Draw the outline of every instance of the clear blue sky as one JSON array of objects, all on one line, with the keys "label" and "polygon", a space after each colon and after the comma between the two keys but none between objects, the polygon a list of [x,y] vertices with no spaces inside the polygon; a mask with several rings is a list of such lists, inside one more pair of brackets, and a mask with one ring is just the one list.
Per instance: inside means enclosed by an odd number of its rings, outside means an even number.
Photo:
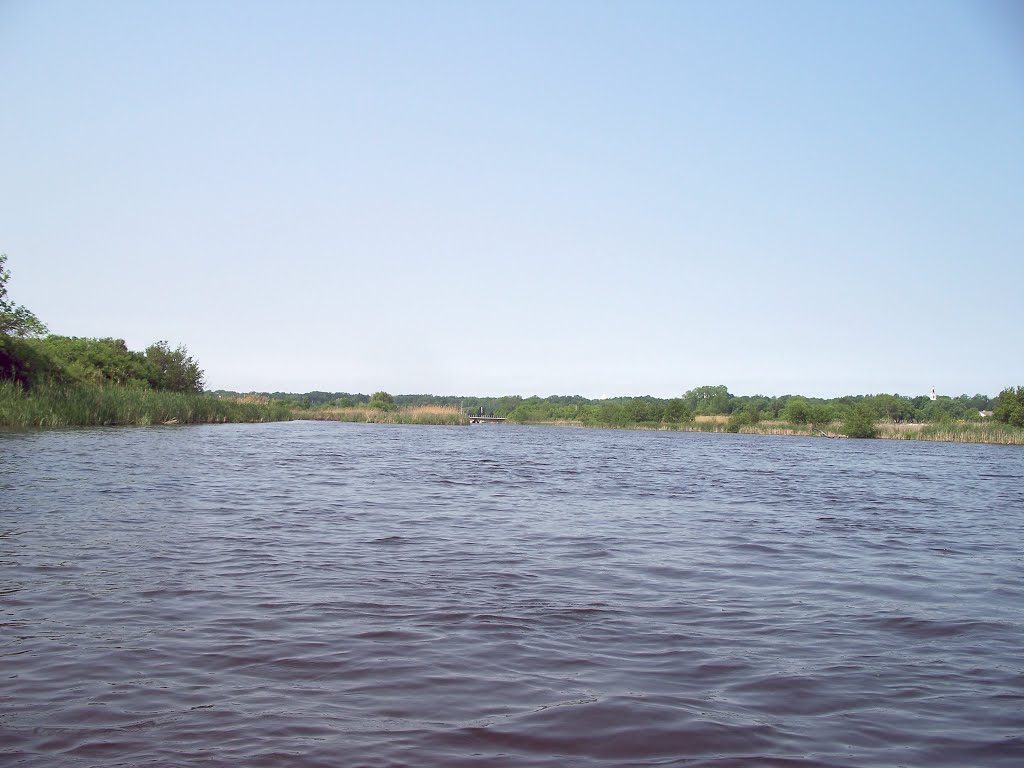
[{"label": "clear blue sky", "polygon": [[0,251],[9,255],[10,292],[61,335],[121,337],[137,350],[160,338],[187,345],[205,369],[209,388],[459,394],[675,395],[704,384],[725,384],[738,394],[976,393],[1024,384],[1024,14],[1014,2],[360,2],[71,2],[0,0]]}]

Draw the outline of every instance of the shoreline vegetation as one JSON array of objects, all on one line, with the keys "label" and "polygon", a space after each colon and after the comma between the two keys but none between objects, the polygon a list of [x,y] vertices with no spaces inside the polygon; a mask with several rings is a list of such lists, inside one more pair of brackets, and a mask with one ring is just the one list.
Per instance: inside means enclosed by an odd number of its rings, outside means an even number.
[{"label": "shoreline vegetation", "polygon": [[1007,388],[996,398],[980,395],[906,397],[888,394],[849,396],[827,400],[790,395],[775,397],[733,395],[722,385],[690,389],[681,398],[626,397],[592,400],[577,396],[476,398],[421,395],[360,394],[312,392],[301,395],[277,392],[266,395],[289,404],[294,419],[406,424],[467,424],[474,415],[498,416],[514,424],[694,432],[715,432],[843,438],[848,437],[1024,445],[1024,388]]},{"label": "shoreline vegetation", "polygon": [[[390,424],[466,426],[482,406],[470,409],[451,403],[398,403],[424,396],[343,396],[341,406],[334,402],[313,406],[297,401],[295,395],[189,392],[178,392],[128,384],[70,384],[43,382],[27,388],[17,381],[0,380],[0,428],[22,429],[88,426],[137,426],[218,423],[246,423],[298,420]],[[660,413],[646,409],[655,398],[617,398],[604,413],[587,412],[580,409],[538,408],[536,404],[569,398],[506,398],[527,403],[527,408],[501,413],[511,424],[662,431],[754,434],[829,438],[866,437],[885,439],[1024,445],[1024,428],[989,417],[969,419],[947,417],[936,421],[899,421],[878,417],[864,401],[841,415],[828,411],[814,415],[814,420],[803,418],[800,406],[777,415],[754,415],[744,407],[727,414],[694,414],[685,412],[672,419],[643,418]],[[1018,389],[1024,403],[1024,387]]]},{"label": "shoreline vegetation", "polygon": [[13,381],[0,381],[0,427],[17,428],[39,428],[93,426],[135,426],[283,421],[291,419],[291,411],[284,405],[267,398],[253,396],[219,397],[207,394],[169,391],[119,385],[77,385],[41,384],[26,390]]},{"label": "shoreline vegetation", "polygon": [[[731,429],[728,415],[698,416],[689,422],[663,423],[648,422],[625,425],[565,419],[508,422],[523,425],[609,429],[774,435],[831,438],[847,438],[841,431],[842,423],[837,421],[815,426],[795,424],[780,420],[768,420]],[[1024,429],[992,421],[981,422],[949,421],[938,423],[899,423],[876,421],[874,425],[877,432],[874,437],[883,439],[1024,445]],[[404,406],[392,411],[383,411],[365,406],[354,406],[345,408],[293,409],[290,416],[295,420],[332,421],[381,424],[468,425],[471,417],[453,406]]]},{"label": "shoreline vegetation", "polygon": [[[1024,429],[994,422],[976,423],[959,421],[931,424],[898,424],[880,421],[874,423],[877,431],[873,438],[883,439],[1016,445],[1024,445]],[[620,426],[601,424],[587,424],[578,421],[564,420],[531,423],[537,425],[591,428],[632,429],[636,430],[746,434],[814,437],[840,439],[849,437],[841,432],[841,422],[836,422],[824,425],[820,428],[793,424],[783,421],[764,421],[754,425],[745,425],[737,429],[730,429],[727,416],[706,416],[695,418],[693,422],[677,424],[640,424],[632,426]]]},{"label": "shoreline vegetation", "polygon": [[980,394],[952,396],[859,395],[828,399],[797,396],[736,396],[723,385],[697,387],[676,398],[622,397],[592,400],[579,396],[522,397],[517,395],[492,398],[413,395],[326,393],[248,393],[204,391],[204,373],[183,344],[173,349],[167,341],[157,341],[141,352],[129,350],[122,339],[47,335],[47,328],[31,311],[7,298],[7,256],[0,253],[0,427],[19,428],[257,422],[296,420],[320,420],[395,424],[468,425],[472,415],[495,417],[517,424],[539,424],[585,427],[994,443],[1024,445],[1024,387],[1007,387],[995,398]]},{"label": "shoreline vegetation", "polygon": [[241,395],[220,396],[204,392],[204,373],[183,344],[173,349],[167,341],[157,341],[141,352],[129,350],[123,339],[71,337],[47,334],[47,326],[28,309],[9,300],[7,286],[10,279],[6,254],[0,254],[0,427],[19,428],[283,421],[291,418],[289,406],[268,396]]}]

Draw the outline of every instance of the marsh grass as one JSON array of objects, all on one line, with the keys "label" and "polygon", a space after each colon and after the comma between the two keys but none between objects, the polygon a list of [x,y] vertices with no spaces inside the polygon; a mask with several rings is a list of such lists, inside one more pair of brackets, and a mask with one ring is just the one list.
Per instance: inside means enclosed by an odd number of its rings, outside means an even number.
[{"label": "marsh grass", "polygon": [[27,391],[12,381],[0,381],[0,426],[22,428],[45,427],[260,422],[288,420],[290,416],[288,409],[263,397],[219,398],[212,395],[179,393],[139,387],[82,385],[72,386],[40,384]]},{"label": "marsh grass", "polygon": [[470,420],[458,407],[438,405],[403,406],[392,410],[384,410],[363,406],[344,408],[324,408],[312,410],[295,409],[292,413],[293,418],[305,420],[320,420],[365,423],[439,425],[468,425]]},{"label": "marsh grass", "polygon": [[954,422],[926,424],[917,433],[917,439],[928,440],[981,443],[990,443],[1012,445],[1024,445],[1024,428],[992,421],[984,422]]},{"label": "marsh grass", "polygon": [[[878,432],[877,437],[883,439],[916,440],[1024,445],[1024,429],[992,421],[984,422],[957,421],[925,424],[878,421],[876,425]],[[623,429],[652,430],[716,433],[728,432],[728,416],[696,416],[692,422],[672,423],[644,423],[624,426],[620,425],[561,420],[542,422],[549,425]],[[788,436],[802,436],[844,438],[840,431],[842,425],[838,421],[820,425],[794,424],[781,420],[764,420],[756,424],[746,424],[740,427],[739,433]]]},{"label": "marsh grass", "polygon": [[[877,438],[884,439],[1003,444],[1010,445],[1024,445],[1024,429],[992,421],[983,422],[955,421],[932,423],[896,423],[878,420],[875,424],[877,431]],[[796,425],[778,421],[764,421],[757,425],[743,428],[743,432],[763,434],[777,434],[821,436],[820,430],[833,437],[840,437],[838,422],[821,426]]]},{"label": "marsh grass", "polygon": [[[0,427],[26,428],[84,426],[261,422],[295,419],[324,420],[370,423],[438,425],[467,425],[470,419],[457,407],[436,405],[408,406],[387,410],[365,407],[291,410],[279,401],[255,394],[221,398],[211,395],[178,393],[131,386],[59,385],[38,385],[27,391],[15,382],[4,380],[0,382]],[[923,424],[883,422],[876,422],[879,438],[891,439],[1024,445],[1024,429],[993,421],[957,421]],[[742,425],[739,432],[749,434],[819,436],[822,432],[838,437],[839,423],[823,425],[800,425],[778,420],[765,420],[755,424]],[[654,422],[631,425],[624,428],[700,432],[727,432],[728,416],[698,416],[689,422],[660,424]],[[544,423],[565,426],[620,428],[624,425],[588,423],[572,420],[560,420]]]}]

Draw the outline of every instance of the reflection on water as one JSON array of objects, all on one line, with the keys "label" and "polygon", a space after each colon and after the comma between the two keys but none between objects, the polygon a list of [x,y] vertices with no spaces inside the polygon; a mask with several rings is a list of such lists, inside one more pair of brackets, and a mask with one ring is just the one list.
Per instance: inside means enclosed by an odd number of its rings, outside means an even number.
[{"label": "reflection on water", "polygon": [[1024,454],[1012,447],[512,427],[434,428],[304,422],[266,425],[0,433],[0,762],[17,765],[476,766],[1018,766],[1024,763],[1024,567],[1020,533],[1024,519]]}]

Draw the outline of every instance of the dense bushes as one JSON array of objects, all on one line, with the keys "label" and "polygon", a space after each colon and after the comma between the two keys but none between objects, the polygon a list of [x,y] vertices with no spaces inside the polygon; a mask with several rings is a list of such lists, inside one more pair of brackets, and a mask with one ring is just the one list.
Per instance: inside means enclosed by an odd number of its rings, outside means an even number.
[{"label": "dense bushes", "polygon": [[858,403],[848,409],[843,418],[841,432],[848,437],[859,438],[876,438],[879,432],[875,422],[875,413],[867,403]]},{"label": "dense bushes", "polygon": [[50,380],[59,376],[59,369],[53,360],[35,340],[18,338],[0,334],[0,381],[5,380],[14,381],[24,388],[29,386],[34,382]]},{"label": "dense bushes", "polygon": [[1011,387],[1003,390],[1000,394],[992,416],[999,421],[1013,426],[1024,427],[1024,386],[1020,386],[1015,389]]},{"label": "dense bushes", "polygon": [[35,361],[33,370],[18,379],[27,387],[46,382],[67,384],[118,385],[132,385],[177,392],[200,393],[203,387],[203,373],[183,345],[172,350],[166,341],[157,342],[143,352],[129,351],[124,340],[111,338],[84,338],[51,335],[44,338],[19,340],[19,356]]}]

